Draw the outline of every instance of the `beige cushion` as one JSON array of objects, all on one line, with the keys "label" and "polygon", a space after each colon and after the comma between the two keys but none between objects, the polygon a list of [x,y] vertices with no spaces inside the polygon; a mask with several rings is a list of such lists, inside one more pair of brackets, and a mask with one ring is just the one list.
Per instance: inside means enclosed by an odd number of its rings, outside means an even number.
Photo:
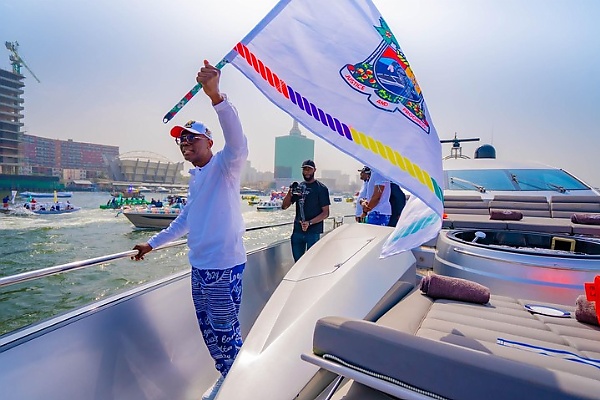
[{"label": "beige cushion", "polygon": [[[595,399],[600,391],[600,369],[581,363],[497,344],[498,338],[575,353],[583,357],[597,358],[600,350],[600,328],[580,323],[573,318],[558,318],[532,314],[524,309],[524,304],[537,302],[492,295],[489,304],[483,305],[446,300],[433,300],[415,290],[380,318],[376,324],[364,321],[333,317],[322,318],[315,327],[314,350],[316,355],[333,354],[350,363],[448,398],[472,399],[545,398],[578,399]],[[574,313],[574,307],[549,304]]]}]

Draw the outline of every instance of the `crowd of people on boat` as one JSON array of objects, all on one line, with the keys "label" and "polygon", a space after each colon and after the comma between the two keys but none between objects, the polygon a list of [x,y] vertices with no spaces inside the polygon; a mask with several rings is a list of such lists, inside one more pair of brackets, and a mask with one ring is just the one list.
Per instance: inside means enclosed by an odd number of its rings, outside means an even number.
[{"label": "crowd of people on boat", "polygon": [[22,205],[24,208],[31,211],[53,211],[70,210],[74,210],[74,208],[68,200],[66,202],[38,203],[33,197],[32,199]]},{"label": "crowd of people on boat", "polygon": [[116,209],[126,205],[145,205],[149,203],[142,196],[141,198],[135,197],[124,197],[119,195],[107,201],[106,205],[100,208],[109,208]]}]

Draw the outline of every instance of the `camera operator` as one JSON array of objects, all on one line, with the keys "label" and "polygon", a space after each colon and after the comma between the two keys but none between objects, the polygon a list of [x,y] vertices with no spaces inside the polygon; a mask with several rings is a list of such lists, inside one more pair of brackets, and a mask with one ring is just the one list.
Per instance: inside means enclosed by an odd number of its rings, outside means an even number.
[{"label": "camera operator", "polygon": [[299,184],[294,181],[283,200],[282,209],[287,209],[292,204],[296,203],[296,213],[293,231],[291,237],[291,244],[294,260],[296,261],[313,245],[319,240],[323,230],[323,222],[329,215],[329,211],[330,201],[328,188],[322,183],[315,179],[316,166],[313,160],[307,160],[302,163],[302,172],[304,181]]}]

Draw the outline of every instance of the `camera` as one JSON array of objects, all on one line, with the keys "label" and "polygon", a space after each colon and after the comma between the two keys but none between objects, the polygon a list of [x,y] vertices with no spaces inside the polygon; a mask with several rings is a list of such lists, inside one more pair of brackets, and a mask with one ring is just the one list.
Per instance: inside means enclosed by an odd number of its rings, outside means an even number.
[{"label": "camera", "polygon": [[291,194],[297,196],[302,196],[304,193],[306,187],[304,183],[293,182],[290,186]]}]

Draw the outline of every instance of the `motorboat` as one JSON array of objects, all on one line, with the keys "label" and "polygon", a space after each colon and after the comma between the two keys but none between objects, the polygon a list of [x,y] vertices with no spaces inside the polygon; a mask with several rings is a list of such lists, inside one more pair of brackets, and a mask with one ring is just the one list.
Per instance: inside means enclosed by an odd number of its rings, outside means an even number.
[{"label": "motorboat", "polygon": [[179,214],[182,208],[178,205],[172,205],[174,206],[154,207],[135,207],[123,209],[123,214],[136,228],[151,229],[161,229],[166,228]]},{"label": "motorboat", "polygon": [[4,204],[1,208],[0,206],[0,212],[8,214],[9,213],[13,213],[19,208],[16,208],[12,205],[8,205],[9,204],[5,205]]},{"label": "motorboat", "polygon": [[156,194],[157,193],[170,193],[170,190],[162,186],[160,186],[155,189]]},{"label": "motorboat", "polygon": [[283,200],[275,198],[277,199],[273,199],[266,201],[259,201],[256,205],[257,212],[258,211],[270,211],[281,210],[282,208],[282,201]]},{"label": "motorboat", "polygon": [[143,196],[139,197],[125,197],[120,194],[116,195],[118,196],[113,196],[107,203],[99,206],[100,209],[119,209],[125,206],[141,206],[149,204],[150,202],[146,200]]},{"label": "motorboat", "polygon": [[136,189],[131,188],[129,189],[124,191],[120,191],[116,190],[111,192],[110,195],[113,197],[134,198],[138,198],[143,199],[144,195],[140,193],[141,192]]},{"label": "motorboat", "polygon": [[[590,186],[560,169],[477,158],[445,161],[445,215],[439,237],[415,249],[382,259],[378,256],[393,228],[354,223],[342,224],[322,238],[294,265],[288,239],[248,253],[241,316],[244,344],[216,400],[268,398],[279,399],[379,399],[387,397],[413,399],[467,398],[517,398],[525,392],[532,398],[595,398],[600,390],[600,374],[596,363],[600,355],[600,327],[576,320],[576,297],[584,293],[584,284],[599,274],[600,235],[597,225],[573,222],[573,214],[600,212],[599,194]],[[218,377],[199,333],[190,299],[189,272],[183,272],[0,337],[0,385],[6,398],[198,398]],[[419,282],[429,276],[441,276],[485,285],[491,293],[489,302],[482,304],[426,296],[419,289]],[[143,216],[151,222],[133,222],[137,226],[161,228],[156,221],[173,219],[176,215],[156,209],[124,210],[125,216]],[[498,175],[506,177],[514,189],[493,187]],[[492,183],[475,176],[473,170],[491,170]],[[3,277],[0,285],[21,281],[19,277]],[[499,211],[511,219],[492,218],[493,211]],[[538,190],[518,190],[534,182]],[[548,175],[550,182],[537,182]]]},{"label": "motorboat", "polygon": [[250,194],[246,194],[241,196],[241,199],[247,201],[248,203],[248,205],[255,205],[261,202],[261,200],[259,196],[258,195]]},{"label": "motorboat", "polygon": [[81,207],[71,205],[70,202],[48,202],[44,203],[36,202],[27,202],[23,204],[23,208],[32,212],[35,214],[44,215],[54,215],[72,213],[81,210]]},{"label": "motorboat", "polygon": [[[380,250],[393,228],[354,223],[343,224],[327,234],[295,264],[292,260],[288,239],[248,253],[241,316],[244,345],[218,395],[217,400],[266,398],[281,399],[380,399],[388,396],[411,399],[470,398],[517,398],[520,389],[536,398],[594,398],[600,389],[600,372],[591,362],[600,356],[600,327],[576,321],[575,295],[584,293],[583,284],[598,273],[599,236],[593,226],[571,222],[572,213],[592,209],[598,196],[591,187],[569,175],[578,184],[549,190],[547,197],[531,191],[522,194],[530,201],[499,200],[489,185],[485,193],[470,183],[460,196],[480,198],[460,200],[446,195],[447,218],[438,238],[416,249],[381,259]],[[7,398],[89,398],[162,398],[179,399],[196,398],[216,380],[217,373],[199,334],[190,298],[189,273],[184,272],[0,337],[0,383]],[[487,304],[431,298],[419,291],[419,282],[426,276],[445,276],[485,285],[492,294]],[[490,207],[499,207],[529,215],[518,220],[490,219]],[[543,209],[534,201],[540,197],[547,199],[551,216],[538,216]],[[160,216],[159,211],[144,210],[142,214]],[[477,180],[477,187],[489,184]]]},{"label": "motorboat", "polygon": [[136,190],[140,193],[147,193],[152,192],[152,190],[144,186],[139,186]]},{"label": "motorboat", "polygon": [[55,192],[34,192],[26,191],[24,192],[20,192],[19,195],[22,198],[54,198],[55,196],[59,198],[69,198],[73,196],[72,192],[57,191]]}]

